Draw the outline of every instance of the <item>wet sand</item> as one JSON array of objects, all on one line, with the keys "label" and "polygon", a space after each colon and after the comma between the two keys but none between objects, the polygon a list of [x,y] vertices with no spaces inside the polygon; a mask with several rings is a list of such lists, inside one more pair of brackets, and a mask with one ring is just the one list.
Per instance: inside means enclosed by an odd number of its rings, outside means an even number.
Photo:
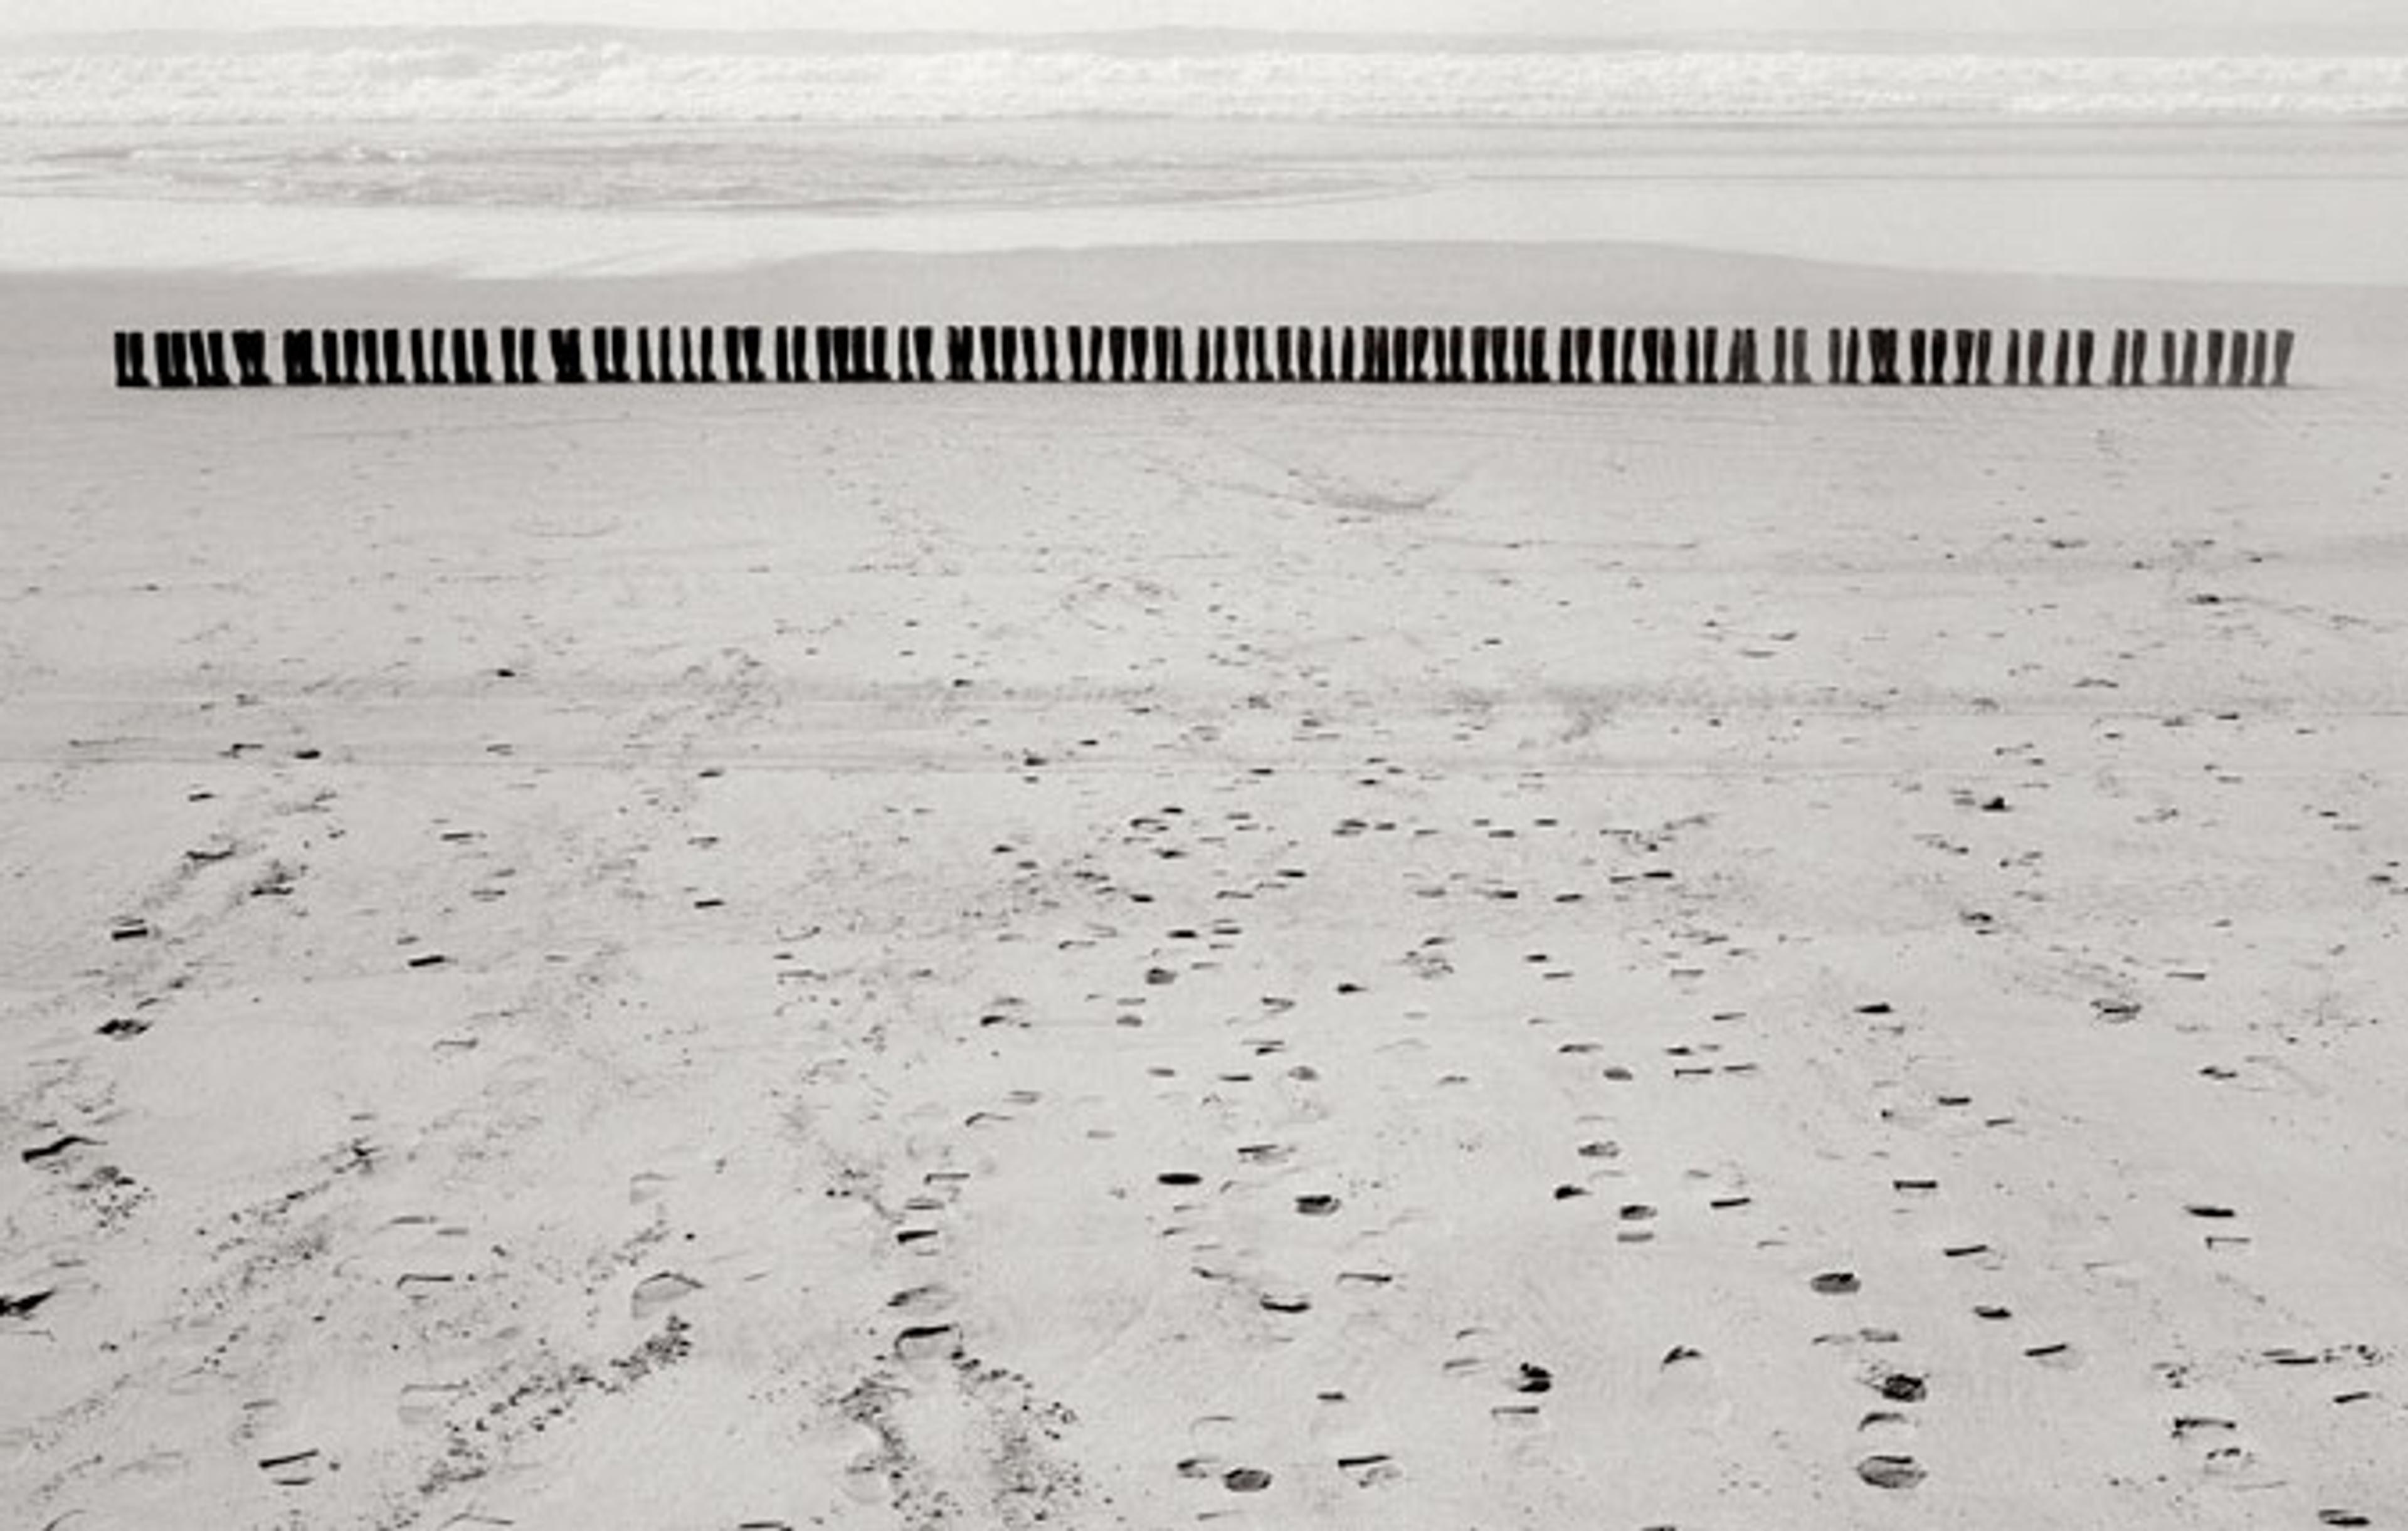
[{"label": "wet sand", "polygon": [[1270,268],[1230,254],[864,261],[563,290],[427,280],[12,281],[0,626],[0,1495],[26,1524],[983,1526],[2318,1526],[2408,1515],[2401,1018],[2408,699],[2393,296],[1984,280],[1604,249],[1283,252],[1281,291],[1331,317],[1477,317],[1500,281],[1535,318],[1872,317],[2299,322],[2304,386],[2282,393],[1298,388],[563,389],[122,396],[105,388],[109,327],[240,319],[944,317],[946,311],[1239,317]]}]

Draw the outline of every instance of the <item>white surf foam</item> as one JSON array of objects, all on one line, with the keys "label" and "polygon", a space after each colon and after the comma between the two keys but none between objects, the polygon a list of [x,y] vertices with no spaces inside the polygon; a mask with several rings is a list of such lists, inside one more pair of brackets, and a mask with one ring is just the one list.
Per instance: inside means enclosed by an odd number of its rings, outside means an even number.
[{"label": "white surf foam", "polygon": [[204,51],[34,50],[0,57],[0,123],[20,126],[511,121],[622,122],[906,122],[1091,116],[1376,122],[1401,118],[1510,122],[1926,115],[2019,119],[2302,117],[2327,119],[2408,114],[2408,57],[2025,57],[1902,53],[1674,52],[1216,51],[1125,55],[1059,46],[879,52],[736,51],[618,38],[557,47],[453,36],[402,46],[342,43]]}]

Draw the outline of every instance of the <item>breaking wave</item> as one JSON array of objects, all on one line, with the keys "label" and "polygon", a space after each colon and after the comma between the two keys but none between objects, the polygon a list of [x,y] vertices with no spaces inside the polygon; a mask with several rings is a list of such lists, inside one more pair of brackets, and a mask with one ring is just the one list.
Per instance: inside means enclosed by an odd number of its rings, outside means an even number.
[{"label": "breaking wave", "polygon": [[756,51],[615,39],[550,46],[452,37],[403,46],[325,43],[159,53],[108,48],[0,54],[0,124],[22,127],[354,122],[897,122],[1105,116],[1197,120],[1599,122],[1648,120],[1921,116],[2009,119],[2355,118],[2408,115],[2408,57],[2032,57],[1889,53],[1625,51],[1252,50],[1134,55],[1064,46],[881,51]]}]

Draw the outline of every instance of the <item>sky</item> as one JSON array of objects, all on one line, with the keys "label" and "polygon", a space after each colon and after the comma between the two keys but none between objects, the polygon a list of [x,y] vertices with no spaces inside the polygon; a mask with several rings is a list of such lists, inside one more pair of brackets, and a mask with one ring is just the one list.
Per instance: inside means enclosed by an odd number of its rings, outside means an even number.
[{"label": "sky", "polygon": [[2007,37],[2069,32],[2364,30],[2399,33],[2404,0],[0,0],[0,32],[315,26],[526,23],[765,29],[1033,31],[1083,31],[1169,26],[1602,36],[1660,33],[1775,34],[1870,31],[1953,32]]}]

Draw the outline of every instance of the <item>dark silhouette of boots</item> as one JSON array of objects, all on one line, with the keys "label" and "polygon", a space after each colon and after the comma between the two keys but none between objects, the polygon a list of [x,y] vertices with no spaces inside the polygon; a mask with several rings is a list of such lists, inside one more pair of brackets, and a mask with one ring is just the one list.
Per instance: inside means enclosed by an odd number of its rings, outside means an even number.
[{"label": "dark silhouette of boots", "polygon": [[2290,328],[2280,328],[2273,333],[2273,365],[2272,386],[2280,388],[2288,386],[2288,375],[2294,352],[2296,335]]},{"label": "dark silhouette of boots", "polygon": [[2254,388],[2261,388],[2266,385],[2269,356],[2269,333],[2261,328],[2252,332],[2251,359],[2248,385]]},{"label": "dark silhouette of boots", "polygon": [[[244,387],[269,386],[273,381],[266,369],[266,336],[263,330],[247,329],[235,332],[234,342],[239,382]],[[138,370],[139,353],[137,346],[135,358]]]},{"label": "dark silhouette of boots", "polygon": [[2209,329],[2205,336],[2205,361],[2203,378],[2206,385],[2212,387],[2220,386],[2223,381],[2223,361],[2225,346],[2225,333],[2219,329]]}]

